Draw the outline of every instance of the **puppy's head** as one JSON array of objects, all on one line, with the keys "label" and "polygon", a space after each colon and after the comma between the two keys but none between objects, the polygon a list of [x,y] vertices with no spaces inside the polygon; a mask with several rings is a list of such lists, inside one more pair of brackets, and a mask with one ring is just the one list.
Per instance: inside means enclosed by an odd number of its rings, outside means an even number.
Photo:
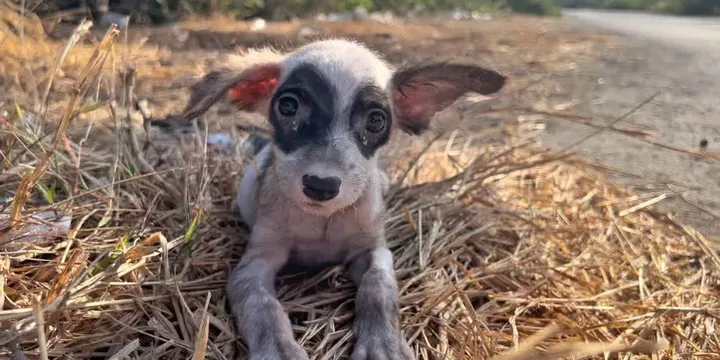
[{"label": "puppy's head", "polygon": [[274,161],[272,169],[280,183],[279,190],[306,211],[320,215],[328,215],[354,204],[366,189],[376,171],[378,150],[389,141],[393,128],[412,134],[419,134],[428,128],[434,115],[454,103],[459,97],[468,92],[491,94],[501,89],[506,79],[501,74],[475,66],[444,63],[430,63],[396,70],[370,50],[354,42],[343,40],[327,40],[312,43],[284,56],[278,55],[250,66],[238,74],[219,72],[209,74],[195,86],[188,112],[203,112],[209,102],[214,102],[229,91],[230,100],[242,109],[259,112],[267,117],[274,130]]}]

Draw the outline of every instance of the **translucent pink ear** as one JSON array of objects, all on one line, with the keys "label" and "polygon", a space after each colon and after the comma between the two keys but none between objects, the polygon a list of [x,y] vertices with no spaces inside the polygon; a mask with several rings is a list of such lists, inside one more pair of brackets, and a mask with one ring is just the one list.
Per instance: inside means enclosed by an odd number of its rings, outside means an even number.
[{"label": "translucent pink ear", "polygon": [[452,105],[458,98],[467,93],[472,92],[487,95],[498,92],[505,85],[506,77],[494,71],[485,69],[477,66],[447,63],[431,63],[409,67],[396,71],[392,79],[392,96],[394,111],[394,117],[400,129],[408,133],[417,135],[427,130],[434,115]]},{"label": "translucent pink ear", "polygon": [[268,99],[272,94],[279,78],[281,70],[280,63],[267,63],[252,66],[239,73],[225,69],[214,71],[205,75],[202,79],[192,86],[190,99],[183,114],[187,118],[194,118],[204,113],[213,105],[225,96],[235,105],[244,110],[253,110],[258,103]]},{"label": "translucent pink ear", "polygon": [[239,81],[229,90],[228,97],[231,102],[242,109],[254,110],[257,104],[270,98],[277,85],[280,75],[280,68],[278,64],[267,64],[252,68],[248,75],[248,77]]}]

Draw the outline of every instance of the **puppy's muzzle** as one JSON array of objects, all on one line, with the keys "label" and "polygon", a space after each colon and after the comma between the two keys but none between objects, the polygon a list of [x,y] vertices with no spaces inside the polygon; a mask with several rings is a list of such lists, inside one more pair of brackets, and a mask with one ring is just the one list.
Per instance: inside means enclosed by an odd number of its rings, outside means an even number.
[{"label": "puppy's muzzle", "polygon": [[303,189],[303,193],[309,198],[316,201],[327,201],[336,197],[339,193],[341,182],[341,178],[332,176],[330,177],[320,177],[312,175],[303,175],[302,179]]}]

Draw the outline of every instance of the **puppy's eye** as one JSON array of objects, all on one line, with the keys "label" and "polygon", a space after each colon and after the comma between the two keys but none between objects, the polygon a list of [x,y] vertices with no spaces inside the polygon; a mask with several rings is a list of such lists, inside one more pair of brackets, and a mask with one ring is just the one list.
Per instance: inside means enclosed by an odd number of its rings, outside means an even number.
[{"label": "puppy's eye", "polygon": [[297,96],[291,93],[286,93],[279,97],[276,103],[276,111],[283,116],[287,117],[291,117],[295,116],[298,112],[300,105],[300,101]]},{"label": "puppy's eye", "polygon": [[374,109],[369,112],[367,116],[366,123],[366,129],[373,133],[379,133],[385,128],[387,120],[387,116],[385,112],[378,109]]}]

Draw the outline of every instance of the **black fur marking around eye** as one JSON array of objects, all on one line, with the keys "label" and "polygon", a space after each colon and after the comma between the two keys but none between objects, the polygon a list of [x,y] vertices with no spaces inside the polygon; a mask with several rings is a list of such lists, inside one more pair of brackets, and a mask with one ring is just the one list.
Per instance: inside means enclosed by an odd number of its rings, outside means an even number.
[{"label": "black fur marking around eye", "polygon": [[[350,121],[357,145],[363,155],[368,158],[374,155],[377,150],[388,142],[390,137],[390,130],[392,123],[392,115],[389,95],[385,90],[374,84],[367,84],[360,87],[355,97],[351,114]],[[386,124],[382,130],[375,133],[367,130],[366,126],[368,113],[375,109],[381,110],[385,113]]]},{"label": "black fur marking around eye", "polygon": [[[269,112],[269,120],[274,129],[274,140],[276,144],[283,152],[288,153],[308,144],[324,144],[329,133],[334,111],[334,89],[322,74],[311,65],[301,65],[292,71],[287,78],[277,89],[270,103]],[[289,91],[301,100],[300,109],[295,117],[289,118],[284,117],[276,112],[276,103],[281,96]]]}]

